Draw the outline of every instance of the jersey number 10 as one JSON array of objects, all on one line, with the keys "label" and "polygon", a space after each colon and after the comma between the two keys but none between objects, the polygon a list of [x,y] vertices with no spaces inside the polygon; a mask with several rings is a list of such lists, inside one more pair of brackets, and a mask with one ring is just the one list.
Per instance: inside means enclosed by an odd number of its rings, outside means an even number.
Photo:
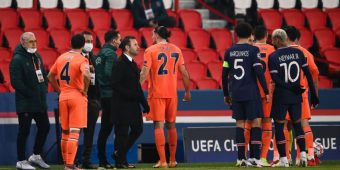
[{"label": "jersey number 10", "polygon": [[[282,63],[281,62],[280,67],[283,67],[284,68],[285,76],[285,81],[286,83],[290,82],[292,83],[297,81],[299,77],[300,73],[300,69],[299,64],[295,61],[293,61],[289,63],[287,68],[287,63]],[[293,65],[295,65],[297,69],[296,76],[293,78],[292,79],[291,73],[291,69]]]}]

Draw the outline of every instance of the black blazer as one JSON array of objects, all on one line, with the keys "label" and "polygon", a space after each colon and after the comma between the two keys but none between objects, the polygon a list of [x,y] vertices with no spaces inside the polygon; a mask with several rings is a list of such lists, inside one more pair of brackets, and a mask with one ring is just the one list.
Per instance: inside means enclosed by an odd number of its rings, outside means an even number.
[{"label": "black blazer", "polygon": [[117,64],[113,67],[112,76],[112,87],[113,91],[112,100],[112,109],[111,119],[113,123],[121,123],[130,124],[135,123],[142,120],[142,111],[139,105],[145,106],[147,101],[146,100],[139,81],[140,77],[140,72],[135,62],[131,62],[124,54],[122,54]]}]

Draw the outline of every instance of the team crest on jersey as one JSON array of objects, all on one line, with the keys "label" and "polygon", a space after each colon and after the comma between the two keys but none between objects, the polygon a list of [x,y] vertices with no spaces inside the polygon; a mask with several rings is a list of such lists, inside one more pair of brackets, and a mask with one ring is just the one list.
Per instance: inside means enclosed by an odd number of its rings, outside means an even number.
[{"label": "team crest on jersey", "polygon": [[101,64],[101,60],[102,60],[99,56],[95,61],[95,63],[98,64],[96,65]]},{"label": "team crest on jersey", "polygon": [[261,59],[261,53],[257,53],[257,58]]}]

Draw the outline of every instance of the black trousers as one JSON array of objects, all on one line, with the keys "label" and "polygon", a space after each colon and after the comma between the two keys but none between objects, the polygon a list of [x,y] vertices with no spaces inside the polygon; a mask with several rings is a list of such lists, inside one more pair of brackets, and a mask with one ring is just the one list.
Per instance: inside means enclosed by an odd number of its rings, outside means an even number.
[{"label": "black trousers", "polygon": [[106,144],[108,137],[109,136],[111,132],[113,127],[113,123],[111,121],[111,116],[110,118],[111,110],[111,98],[102,98],[101,105],[102,103],[102,109],[101,126],[99,134],[97,143],[98,151],[98,155],[99,163],[102,164],[106,164],[108,163],[106,157]]},{"label": "black trousers", "polygon": [[82,155],[82,163],[85,164],[90,164],[90,157],[92,149],[94,133],[96,124],[99,114],[100,109],[101,109],[100,105],[100,101],[98,100],[89,99],[88,102],[88,111],[87,128],[84,128],[83,133],[84,131],[84,147]]},{"label": "black trousers", "polygon": [[33,152],[35,154],[41,154],[50,128],[50,125],[47,112],[40,112],[36,113],[17,113],[19,122],[19,128],[17,136],[17,151],[18,161],[26,160],[25,152],[27,139],[29,135],[32,122],[33,118],[36,123],[36,125],[38,130],[36,135],[34,147]]},{"label": "black trousers", "polygon": [[136,141],[143,131],[143,122],[141,118],[141,121],[134,123],[131,124],[119,123],[115,125],[115,142],[117,154],[116,156],[117,156],[116,164],[122,164],[127,162],[126,157],[127,153],[132,146]]}]

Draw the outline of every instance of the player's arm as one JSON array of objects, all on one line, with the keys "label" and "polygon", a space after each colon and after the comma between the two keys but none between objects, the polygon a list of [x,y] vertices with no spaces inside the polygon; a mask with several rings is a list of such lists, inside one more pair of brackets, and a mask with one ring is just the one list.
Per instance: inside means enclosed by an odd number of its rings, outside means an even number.
[{"label": "player's arm", "polygon": [[150,68],[146,67],[148,66],[143,66],[140,74],[140,84],[143,84],[145,80],[146,80],[149,74]]},{"label": "player's arm", "polygon": [[86,62],[84,62],[81,66],[81,71],[83,76],[84,84],[84,91],[81,92],[86,96],[88,91],[88,88],[90,84],[91,78],[90,73],[90,69],[89,64],[87,59]]},{"label": "player's arm", "polygon": [[225,103],[229,104],[230,106],[231,102],[231,97],[229,96],[229,92],[228,87],[229,87],[228,83],[228,79],[229,71],[230,71],[229,62],[227,60],[228,56],[228,52],[226,52],[225,55],[223,64],[222,69],[222,86],[224,95],[224,99]]},{"label": "player's arm", "polygon": [[260,54],[258,50],[258,54],[257,52],[258,57],[254,57],[253,66],[253,68],[256,74],[258,79],[265,94],[268,95],[269,93],[264,74],[264,70],[263,70],[261,62],[259,56],[260,58]]},{"label": "player's arm", "polygon": [[150,49],[147,49],[144,54],[144,64],[141,71],[140,76],[140,84],[142,85],[147,78],[149,74],[150,69],[152,66],[152,51],[151,53]]},{"label": "player's arm", "polygon": [[318,91],[319,87],[318,82],[319,71],[317,66],[314,61],[314,57],[313,55],[309,53],[308,55],[311,57],[307,58],[307,60],[308,66],[312,76],[314,85],[315,87],[316,93],[318,96]]},{"label": "player's arm", "polygon": [[54,64],[51,69],[47,77],[48,77],[48,79],[52,86],[55,91],[59,94],[60,92],[60,88],[58,84],[56,76],[57,76],[56,64]]},{"label": "player's arm", "polygon": [[311,103],[313,108],[316,108],[317,107],[319,103],[319,99],[318,99],[314,84],[314,82],[311,74],[307,63],[305,57],[302,58],[302,62],[301,66],[303,71],[306,76],[308,83],[309,88],[311,95]]},{"label": "player's arm", "polygon": [[191,100],[190,87],[190,77],[188,71],[186,69],[184,64],[181,64],[179,67],[179,71],[181,72],[183,80],[183,82],[185,90],[185,94],[183,100],[184,101],[189,101]]}]

